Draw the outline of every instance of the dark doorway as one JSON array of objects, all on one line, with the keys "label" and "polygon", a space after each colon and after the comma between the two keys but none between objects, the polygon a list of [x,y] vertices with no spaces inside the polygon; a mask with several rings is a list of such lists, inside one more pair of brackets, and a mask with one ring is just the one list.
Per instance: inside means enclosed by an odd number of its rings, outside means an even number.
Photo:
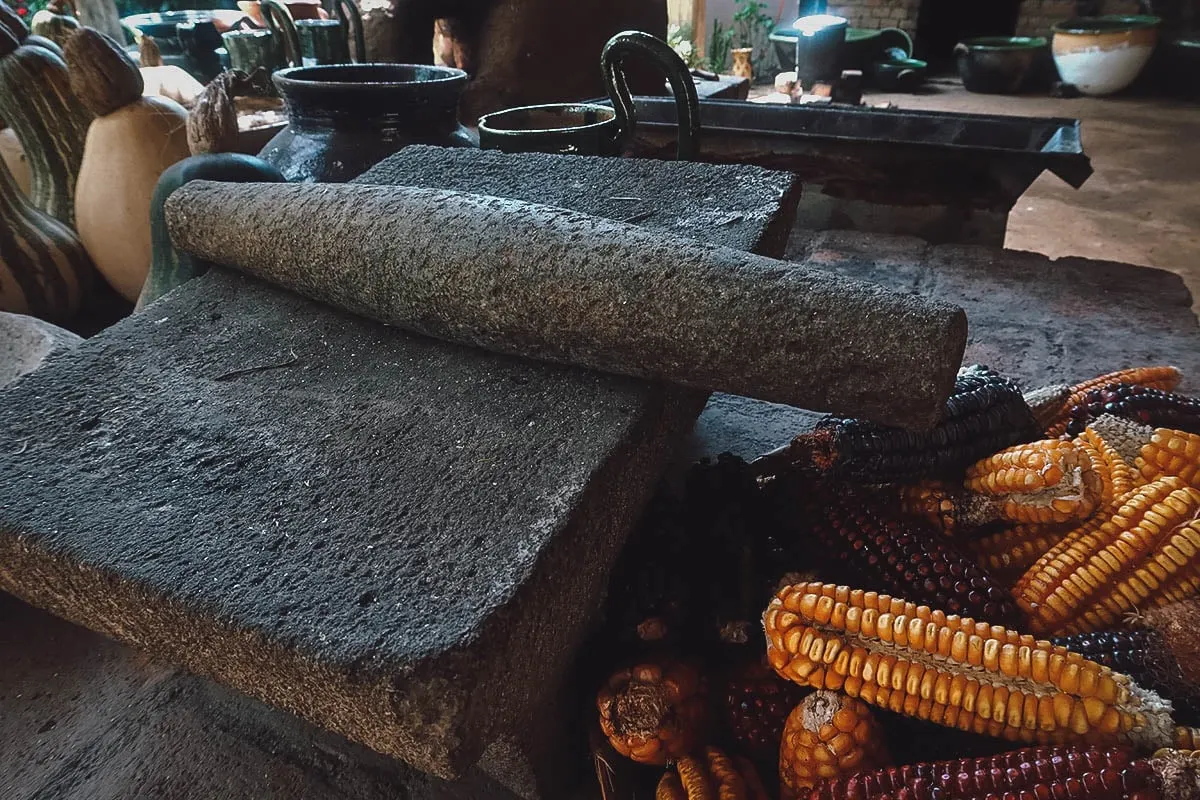
[{"label": "dark doorway", "polygon": [[927,60],[934,70],[950,69],[954,62],[953,50],[956,44],[963,39],[980,36],[1009,36],[1014,35],[1019,14],[1020,0],[988,0],[984,2],[965,2],[961,0],[922,0],[918,14],[915,48],[916,57]]}]

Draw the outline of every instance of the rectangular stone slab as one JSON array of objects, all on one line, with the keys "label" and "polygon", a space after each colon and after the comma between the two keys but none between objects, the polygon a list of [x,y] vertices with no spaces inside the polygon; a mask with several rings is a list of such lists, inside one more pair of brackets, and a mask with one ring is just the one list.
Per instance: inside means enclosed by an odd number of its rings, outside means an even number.
[{"label": "rectangular stone slab", "polygon": [[[0,586],[46,609],[221,681],[326,728],[440,775],[458,775],[488,747],[483,767],[522,795],[536,790],[498,741],[529,742],[559,768],[573,769],[562,728],[543,712],[561,690],[568,662],[598,602],[611,561],[676,439],[689,427],[704,398],[625,379],[504,358],[409,336],[228,274],[214,273],[185,286],[0,395]],[[620,182],[604,184],[608,160],[565,159],[551,184],[602,185],[628,196],[658,187],[655,223],[743,249],[779,248],[788,234],[778,215],[795,191],[794,177],[750,168],[722,173],[727,182],[684,204],[681,197],[703,175],[689,165],[652,164],[628,169]]]},{"label": "rectangular stone slab", "polygon": [[522,720],[571,655],[583,620],[600,595],[607,566],[674,441],[691,426],[703,398],[599,374],[500,358],[407,336],[234,275],[212,272],[90,341],[7,392],[0,430],[0,585],[32,603],[213,677],[435,774],[452,777],[476,759],[507,717]]}]

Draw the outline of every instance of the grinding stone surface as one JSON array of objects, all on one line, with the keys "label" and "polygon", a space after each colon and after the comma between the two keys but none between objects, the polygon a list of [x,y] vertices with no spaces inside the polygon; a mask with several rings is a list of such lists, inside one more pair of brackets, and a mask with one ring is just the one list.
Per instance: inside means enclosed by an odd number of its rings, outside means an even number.
[{"label": "grinding stone surface", "polygon": [[749,251],[775,258],[782,258],[801,193],[796,175],[744,165],[712,165],[658,160],[526,154],[512,156],[489,150],[411,146],[373,166],[352,183],[449,189],[560,207],[620,222],[633,222],[650,231],[687,236],[706,243]]},{"label": "grinding stone surface", "polygon": [[0,585],[39,606],[206,674],[435,774],[453,777],[476,760],[491,738],[528,720],[545,688],[563,672],[601,593],[608,567],[674,441],[691,425],[702,399],[596,373],[502,358],[402,334],[240,277],[219,271],[197,279],[23,380],[4,394],[0,434]]},{"label": "grinding stone surface", "polygon": [[37,369],[60,354],[73,348],[83,340],[76,334],[31,316],[4,312],[0,312],[0,388]]},{"label": "grinding stone surface", "polygon": [[1191,309],[1192,297],[1181,277],[1167,271],[1119,263],[1076,258],[1049,259],[1041,254],[964,245],[930,245],[914,238],[843,232],[797,232],[788,257],[841,275],[877,282],[895,290],[961,304],[971,323],[965,362],[986,364],[1010,376],[1028,388],[1081,381],[1116,369],[1149,364],[1174,364],[1184,372],[1183,392],[1200,393],[1200,325]]}]

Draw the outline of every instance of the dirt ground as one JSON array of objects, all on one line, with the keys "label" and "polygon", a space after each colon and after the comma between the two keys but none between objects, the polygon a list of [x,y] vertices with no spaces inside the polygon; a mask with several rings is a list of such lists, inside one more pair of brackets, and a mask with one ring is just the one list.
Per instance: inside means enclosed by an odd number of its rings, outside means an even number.
[{"label": "dirt ground", "polygon": [[1010,216],[1006,242],[1008,248],[1037,251],[1053,257],[1072,255],[1164,268],[1183,276],[1194,296],[1200,298],[1200,105],[1171,100],[1115,97],[1067,99],[978,95],[966,92],[960,85],[936,84],[920,95],[870,95],[869,102],[888,100],[903,108],[1030,116],[1055,116],[1081,119],[1084,146],[1096,172],[1081,189],[1075,190],[1047,172],[1041,176],[1017,203]]}]

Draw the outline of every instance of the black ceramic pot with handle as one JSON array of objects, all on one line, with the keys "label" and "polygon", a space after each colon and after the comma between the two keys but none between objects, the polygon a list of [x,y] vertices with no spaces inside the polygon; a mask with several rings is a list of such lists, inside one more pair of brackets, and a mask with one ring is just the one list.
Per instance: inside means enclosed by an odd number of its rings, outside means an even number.
[{"label": "black ceramic pot with handle", "polygon": [[618,155],[632,135],[636,125],[636,110],[624,71],[625,58],[632,56],[648,59],[665,73],[676,99],[680,124],[677,158],[690,161],[696,154],[699,126],[699,100],[693,79],[687,65],[666,43],[649,34],[637,30],[616,34],[606,45],[601,56],[601,68],[613,107],[589,103],[556,104],[520,107],[486,115],[479,120],[480,147],[512,153],[529,152],[606,156]]}]

